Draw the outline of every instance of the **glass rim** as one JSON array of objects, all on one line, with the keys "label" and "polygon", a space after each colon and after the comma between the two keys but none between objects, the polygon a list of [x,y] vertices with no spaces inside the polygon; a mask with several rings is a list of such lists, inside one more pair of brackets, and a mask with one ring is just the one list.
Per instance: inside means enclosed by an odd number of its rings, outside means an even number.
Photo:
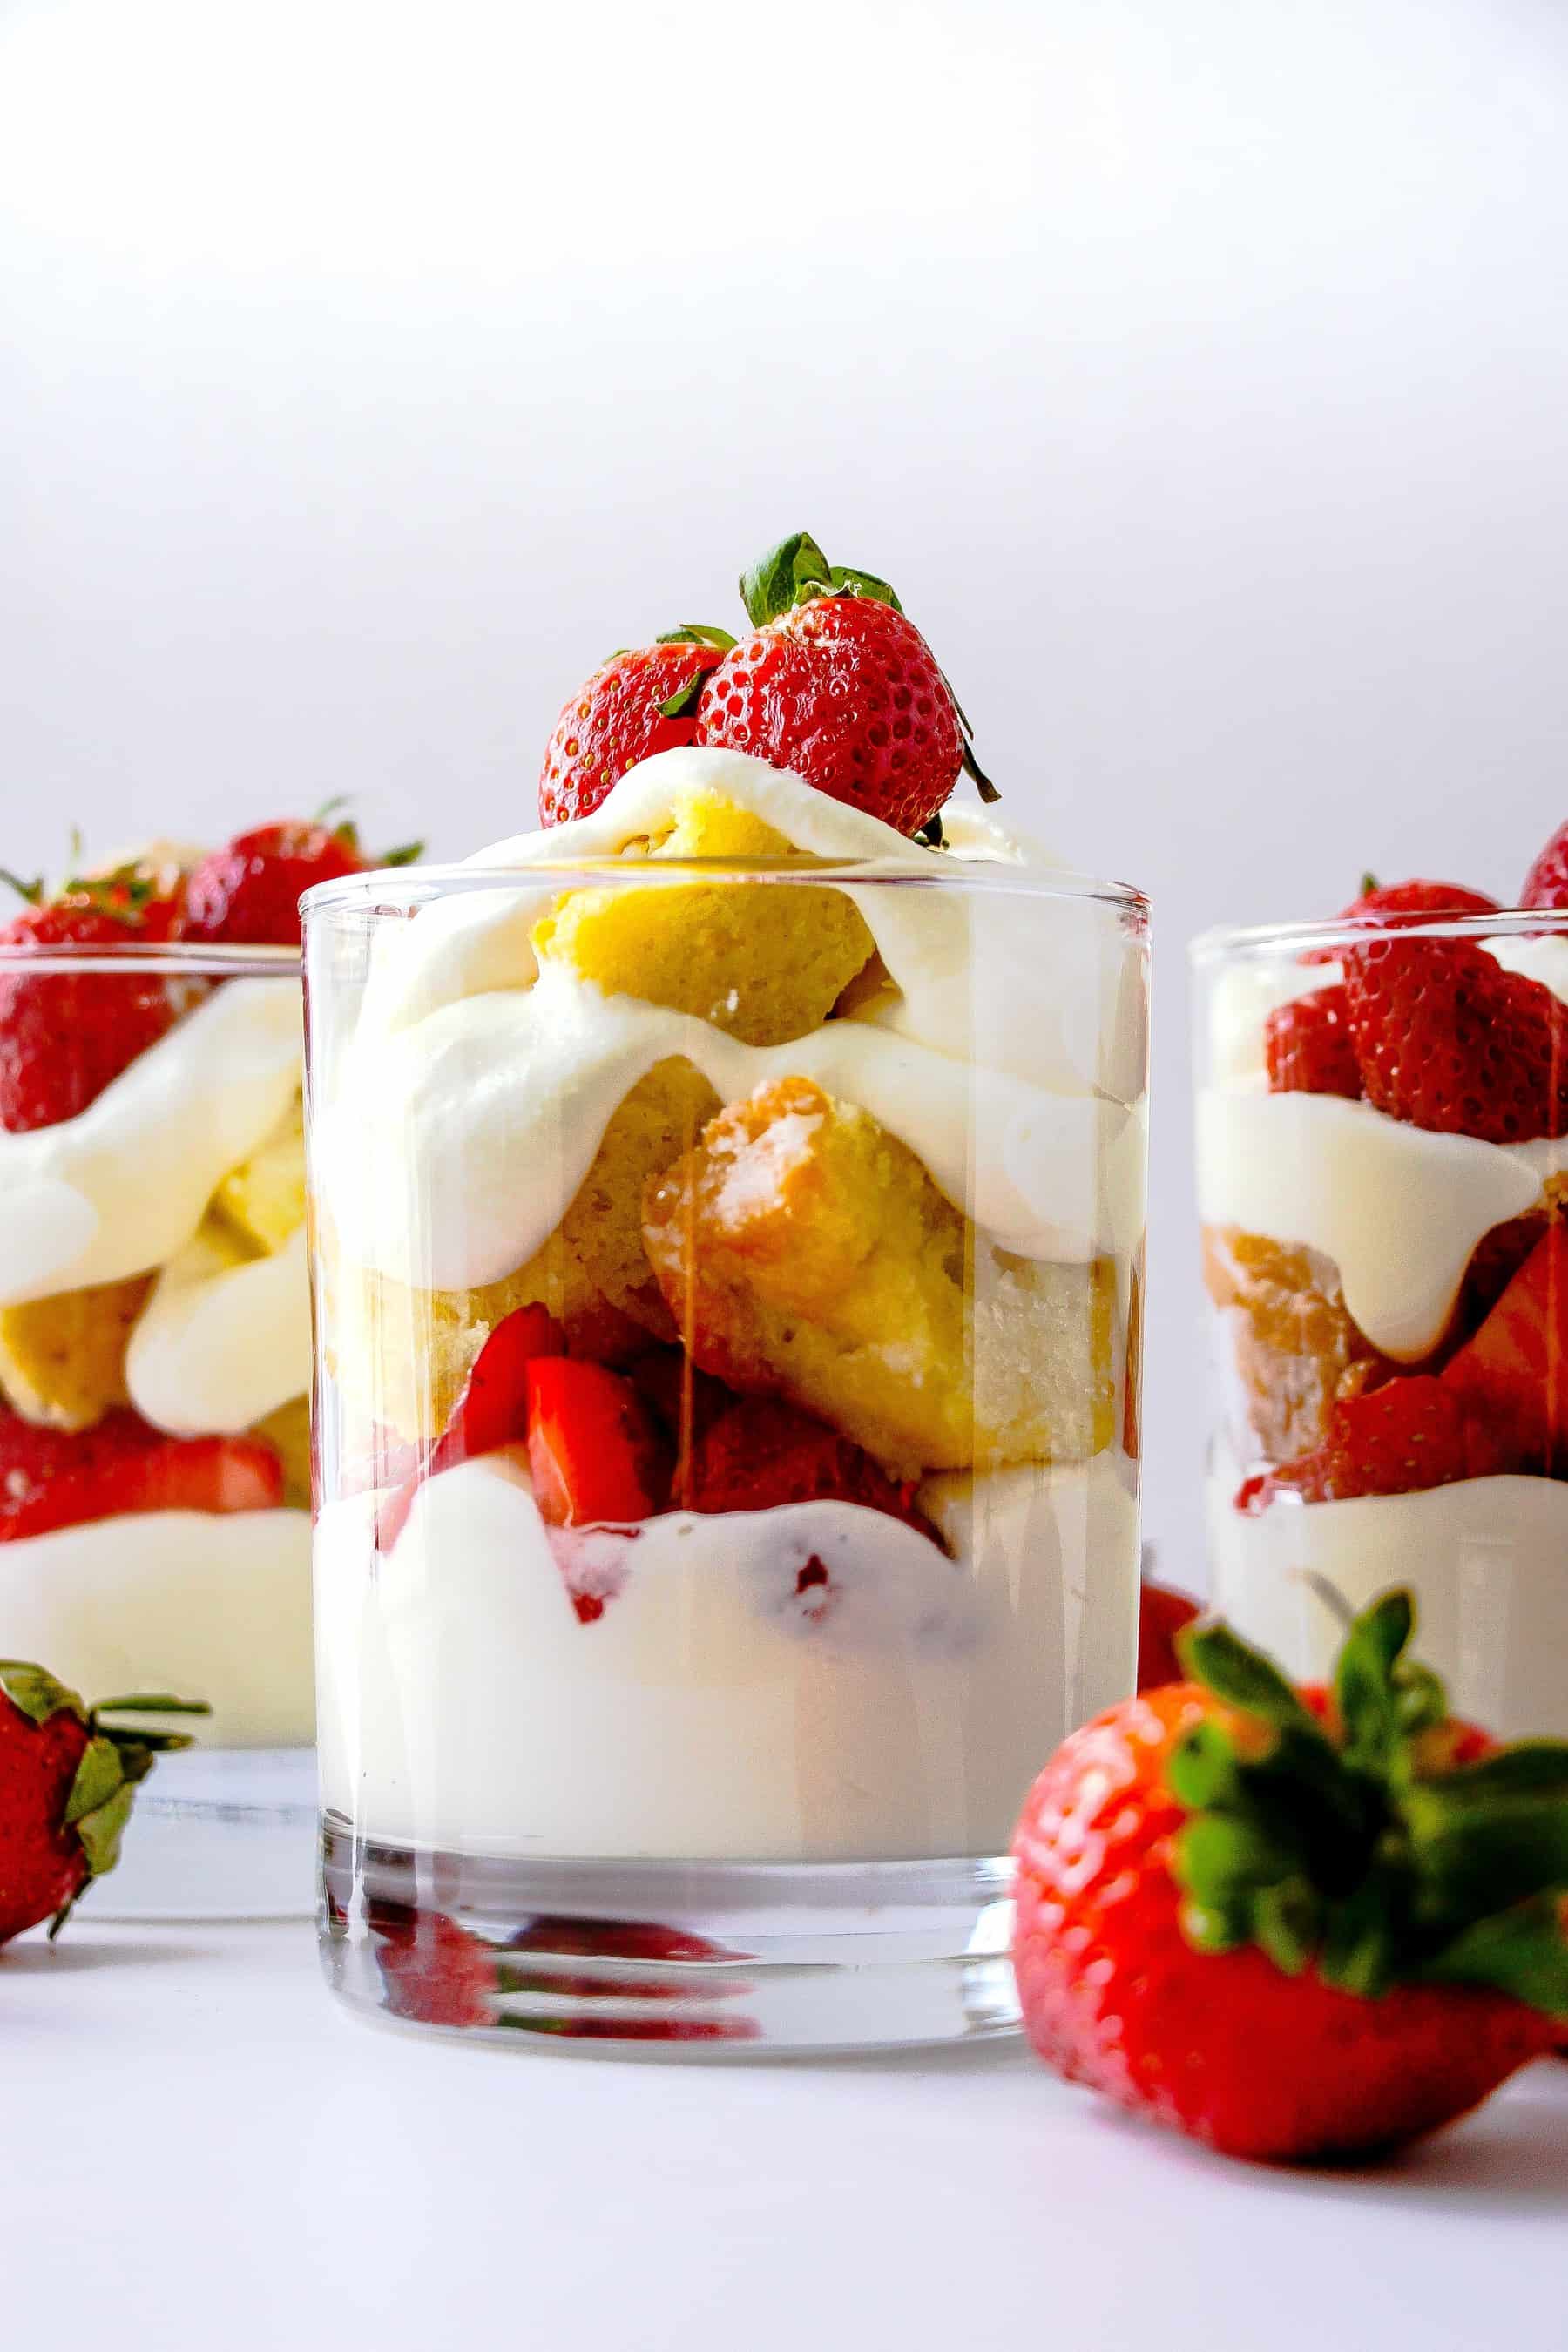
[{"label": "glass rim", "polygon": [[127,938],[124,941],[86,941],[68,946],[31,946],[25,942],[0,942],[0,971],[46,976],[163,973],[218,979],[239,977],[299,977],[301,971],[301,951],[292,947],[175,940],[152,941]]},{"label": "glass rim", "polygon": [[945,892],[1008,893],[1061,901],[1100,904],[1148,920],[1152,902],[1136,886],[1063,869],[1014,866],[999,860],[952,859],[950,871],[918,861],[810,859],[797,854],[785,858],[636,858],[610,856],[573,859],[547,859],[507,865],[432,864],[376,869],[317,884],[299,902],[306,919],[356,906],[399,900],[405,906],[471,892],[619,885],[646,886],[686,879],[695,882],[772,883],[795,887],[915,887]]},{"label": "glass rim", "polygon": [[1348,918],[1268,925],[1210,927],[1189,941],[1188,957],[1196,969],[1222,961],[1289,953],[1297,958],[1318,950],[1342,950],[1393,937],[1467,940],[1484,945],[1489,940],[1523,935],[1568,936],[1568,908],[1501,908],[1483,914],[1380,918],[1373,921]]}]

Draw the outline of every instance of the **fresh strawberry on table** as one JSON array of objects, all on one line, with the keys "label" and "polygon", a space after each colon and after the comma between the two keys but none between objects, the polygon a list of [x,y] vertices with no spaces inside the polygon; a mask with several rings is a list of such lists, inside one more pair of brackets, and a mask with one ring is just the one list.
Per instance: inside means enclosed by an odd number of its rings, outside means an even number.
[{"label": "fresh strawberry on table", "polygon": [[1393,931],[1346,951],[1343,958],[1348,1013],[1363,1093],[1376,1109],[1419,1128],[1506,1144],[1568,1134],[1568,1009],[1542,983],[1504,969],[1485,950],[1468,941],[1405,937]]},{"label": "fresh strawberry on table", "polygon": [[1568,823],[1555,831],[1533,863],[1525,880],[1520,900],[1521,908],[1568,908]]},{"label": "fresh strawberry on table", "polygon": [[696,741],[744,752],[796,773],[816,788],[911,835],[932,822],[966,770],[988,800],[997,796],[969,750],[965,720],[927,642],[904,613],[891,587],[873,574],[828,563],[809,534],[795,533],[768,553],[741,579],[742,596],[754,632],[728,653],[704,681],[697,706]]},{"label": "fresh strawberry on table", "polygon": [[0,1543],[122,1515],[170,1510],[221,1514],[276,1507],[283,1498],[284,1474],[279,1454],[266,1443],[240,1436],[173,1437],[153,1427],[129,1408],[114,1409],[88,1431],[68,1433],[37,1424],[0,1406]]},{"label": "fresh strawberry on table", "polygon": [[47,1918],[56,1935],[87,1884],[114,1867],[137,1784],[150,1771],[158,1753],[190,1746],[189,1736],[175,1732],[116,1730],[102,1718],[115,1713],[205,1715],[206,1706],[155,1693],[107,1700],[92,1709],[37,1664],[0,1660],[0,1944]]},{"label": "fresh strawberry on table", "polygon": [[23,959],[86,950],[97,957],[169,945],[181,935],[184,917],[177,874],[133,863],[101,876],[68,881],[55,897],[45,898],[42,884],[15,885],[29,903],[0,929],[0,1129],[20,1133],[49,1127],[83,1112],[205,992],[206,983],[150,970],[30,971]]},{"label": "fresh strawberry on table", "polygon": [[1272,1010],[1265,1021],[1265,1049],[1270,1092],[1296,1091],[1360,1098],[1363,1083],[1349,1018],[1348,998],[1343,986],[1332,986],[1300,997]]},{"label": "fresh strawberry on table", "polygon": [[721,662],[736,640],[725,630],[689,624],[658,637],[651,645],[619,650],[600,666],[563,706],[546,750],[538,792],[540,824],[548,827],[591,814],[630,767],[659,752],[691,744],[696,739],[696,706],[704,677]]},{"label": "fresh strawberry on table", "polygon": [[185,932],[192,940],[205,944],[299,947],[302,939],[298,900],[309,887],[366,871],[371,866],[409,864],[420,855],[422,845],[405,845],[373,861],[364,856],[355,824],[344,818],[332,823],[335,803],[314,819],[275,822],[243,832],[199,862],[187,878],[185,898]]},{"label": "fresh strawberry on table", "polygon": [[1033,1787],[1016,1832],[1017,1898],[1015,1961],[1025,2024],[1037,2051],[1055,2068],[1146,2117],[1241,2158],[1284,2162],[1362,2155],[1395,2146],[1466,2114],[1524,2063],[1556,2047],[1568,2020],[1568,1945],[1559,1906],[1568,1881],[1568,1745],[1539,1740],[1502,1749],[1448,1717],[1442,1685],[1407,1654],[1413,1615],[1407,1595],[1392,1593],[1358,1618],[1345,1640],[1331,1692],[1299,1692],[1222,1625],[1197,1625],[1180,1638],[1192,1679],[1121,1704],[1069,1738]]}]

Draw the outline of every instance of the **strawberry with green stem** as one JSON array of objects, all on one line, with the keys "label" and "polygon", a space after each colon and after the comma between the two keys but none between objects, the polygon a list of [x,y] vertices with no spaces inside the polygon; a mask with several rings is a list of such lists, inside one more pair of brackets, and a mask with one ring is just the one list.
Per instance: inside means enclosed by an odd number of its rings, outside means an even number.
[{"label": "strawberry with green stem", "polygon": [[155,1693],[107,1699],[91,1707],[44,1669],[24,1661],[0,1660],[0,1944],[47,1917],[52,1939],[87,1885],[114,1868],[137,1785],[147,1776],[159,1754],[189,1747],[190,1735],[177,1731],[119,1728],[105,1719],[114,1714],[197,1716],[210,1712],[205,1705]]},{"label": "strawberry with green stem", "polygon": [[1361,2155],[1395,2146],[1467,2113],[1523,2063],[1559,2046],[1568,2020],[1568,1744],[1541,1740],[1503,1748],[1449,1716],[1441,1682],[1407,1654],[1414,1616],[1407,1594],[1380,1599],[1350,1627],[1331,1692],[1299,1690],[1222,1625],[1204,1622],[1178,1637],[1190,1680],[1124,1703],[1071,1736],[1027,1798],[1013,1847],[1018,1873],[1015,1962],[1025,2023],[1037,2052],[1062,2074],[1226,2153],[1277,2162]]},{"label": "strawberry with green stem", "polygon": [[730,632],[705,625],[683,624],[640,647],[618,649],[590,676],[563,708],[546,750],[537,793],[541,826],[549,827],[592,814],[627,770],[656,754],[691,744],[697,738],[697,704],[705,679],[736,643]]}]

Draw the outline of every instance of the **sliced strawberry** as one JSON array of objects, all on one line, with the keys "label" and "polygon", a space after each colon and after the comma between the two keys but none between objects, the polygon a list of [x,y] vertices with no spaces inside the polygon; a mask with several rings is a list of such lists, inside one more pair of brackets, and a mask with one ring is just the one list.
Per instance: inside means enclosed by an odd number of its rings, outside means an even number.
[{"label": "sliced strawberry", "polygon": [[670,1488],[670,1448],[654,1413],[629,1381],[596,1363],[557,1357],[534,1359],[527,1365],[528,1447],[535,1500],[544,1520],[552,1526],[621,1525],[638,1523],[663,1508]]},{"label": "sliced strawberry", "polygon": [[1360,1098],[1363,1085],[1348,1016],[1348,1000],[1343,986],[1332,986],[1304,996],[1274,1009],[1265,1023],[1265,1043],[1270,1092],[1298,1091]]},{"label": "sliced strawberry", "polygon": [[1147,1580],[1141,1586],[1136,1689],[1142,1691],[1185,1680],[1185,1671],[1175,1649],[1175,1637],[1185,1625],[1194,1621],[1201,1613],[1198,1602],[1181,1591]]},{"label": "sliced strawberry", "polygon": [[30,906],[0,929],[0,1129],[19,1133],[47,1128],[80,1114],[208,990],[206,982],[148,971],[94,971],[87,959],[71,971],[30,971],[24,959],[85,949],[101,954],[119,949],[164,947],[181,935],[181,906],[167,887],[174,877],[132,865],[94,880],[68,884],[58,899]]},{"label": "sliced strawberry", "polygon": [[1568,907],[1568,823],[1555,831],[1534,862],[1525,880],[1520,900],[1521,908],[1559,908]]},{"label": "sliced strawberry", "polygon": [[1237,1496],[1237,1508],[1257,1515],[1285,1493],[1313,1502],[1424,1491],[1468,1477],[1490,1475],[1509,1465],[1500,1440],[1457,1388],[1432,1375],[1413,1375],[1334,1405],[1329,1436],[1320,1446],[1296,1461],[1247,1480]]},{"label": "sliced strawberry", "polygon": [[1343,960],[1349,1015],[1364,1095],[1379,1110],[1415,1127],[1507,1144],[1568,1133],[1568,1011],[1543,984],[1505,970],[1486,951],[1465,941],[1389,937],[1348,950]]},{"label": "sliced strawberry", "polygon": [[384,1901],[372,1901],[366,1916],[375,1939],[375,1956],[384,1981],[386,2009],[393,2015],[428,2024],[455,2027],[481,2027],[496,2022],[497,1968],[492,1948],[447,1915]]},{"label": "sliced strawberry", "polygon": [[679,1497],[685,1507],[702,1513],[746,1512],[816,1500],[840,1500],[881,1511],[937,1541],[935,1531],[915,1505],[915,1483],[893,1481],[866,1452],[826,1424],[780,1399],[756,1397],[738,1399],[693,1447],[680,1479]]},{"label": "sliced strawberry", "polygon": [[489,1454],[526,1438],[528,1422],[527,1368],[532,1358],[560,1356],[565,1345],[561,1327],[542,1305],[529,1303],[504,1318],[487,1337],[444,1430],[424,1460],[381,1505],[376,1517],[376,1548],[389,1552],[405,1523],[420,1484],[461,1462]]},{"label": "sliced strawberry", "polygon": [[735,1394],[721,1381],[698,1368],[680,1347],[652,1348],[626,1367],[626,1374],[658,1417],[679,1454],[687,1453],[699,1443],[718,1418],[735,1403]]},{"label": "sliced strawberry", "polygon": [[1555,1224],[1542,1237],[1476,1332],[1451,1359],[1441,1378],[1457,1395],[1470,1401],[1499,1433],[1499,1443],[1518,1465],[1554,1476],[1568,1474],[1568,1233]]},{"label": "sliced strawberry", "polygon": [[283,1498],[283,1469],[275,1451],[261,1442],[235,1437],[174,1438],[154,1430],[130,1410],[118,1410],[86,1433],[69,1433],[37,1428],[11,1413],[0,1414],[0,1540],[15,1539],[120,1516],[169,1510],[222,1514],[275,1507]]}]

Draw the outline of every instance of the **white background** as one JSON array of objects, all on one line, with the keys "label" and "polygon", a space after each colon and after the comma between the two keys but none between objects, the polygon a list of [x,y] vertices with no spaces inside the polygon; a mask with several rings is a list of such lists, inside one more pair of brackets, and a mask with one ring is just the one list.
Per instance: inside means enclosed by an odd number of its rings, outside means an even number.
[{"label": "white background", "polygon": [[1152,891],[1160,947],[1149,1525],[1176,1580],[1195,1580],[1200,1402],[1185,1082],[1184,943],[1205,923],[1333,909],[1369,864],[1389,877],[1422,867],[1512,892],[1541,838],[1565,814],[1568,25],[1555,0],[779,0],[773,8],[319,0],[67,0],[0,9],[0,855],[17,868],[58,862],[72,819],[103,846],[153,830],[205,836],[351,790],[384,841],[419,828],[449,855],[529,821],[541,746],[562,698],[605,650],[679,618],[729,619],[739,562],[794,526],[895,580],[958,685],[1014,814],[1082,862]]}]

